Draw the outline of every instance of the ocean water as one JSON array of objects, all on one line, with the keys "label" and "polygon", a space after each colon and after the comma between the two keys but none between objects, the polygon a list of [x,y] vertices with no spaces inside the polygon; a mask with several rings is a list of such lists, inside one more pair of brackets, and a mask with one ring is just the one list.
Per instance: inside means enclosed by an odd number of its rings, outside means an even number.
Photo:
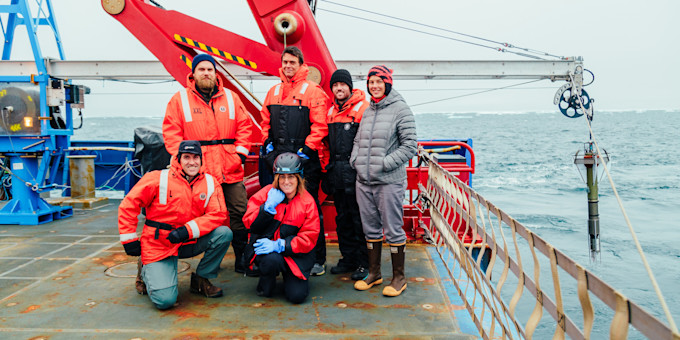
[{"label": "ocean water", "polygon": [[[573,156],[590,138],[585,118],[570,119],[556,113],[425,113],[416,115],[418,137],[423,139],[472,138],[477,162],[472,186],[476,191],[625,295],[661,319],[666,320],[634,244],[607,177],[601,179],[599,205],[602,249],[598,261],[591,261],[587,241],[587,199],[586,186],[573,163]],[[680,111],[596,112],[592,123],[595,139],[610,155],[610,173],[628,215],[676,322],[680,322]],[[162,118],[132,118],[126,117],[86,118],[82,129],[75,131],[74,140],[132,140],[134,128],[141,126],[161,126]],[[640,338],[634,332],[629,338]],[[565,300],[577,298],[565,295]],[[600,328],[608,329],[608,322]]]}]

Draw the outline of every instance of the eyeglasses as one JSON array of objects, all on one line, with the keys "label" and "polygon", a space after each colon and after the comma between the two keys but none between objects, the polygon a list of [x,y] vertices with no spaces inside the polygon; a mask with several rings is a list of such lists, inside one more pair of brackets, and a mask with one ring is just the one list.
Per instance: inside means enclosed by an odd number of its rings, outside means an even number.
[{"label": "eyeglasses", "polygon": [[297,177],[293,174],[280,174],[279,177],[279,181],[290,181],[297,180]]}]

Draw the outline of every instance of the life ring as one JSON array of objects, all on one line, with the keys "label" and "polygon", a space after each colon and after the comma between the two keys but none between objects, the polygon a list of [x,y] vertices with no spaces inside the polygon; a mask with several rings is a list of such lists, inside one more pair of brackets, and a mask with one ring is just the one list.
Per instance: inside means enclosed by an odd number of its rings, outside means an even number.
[{"label": "life ring", "polygon": [[274,26],[276,33],[282,36],[289,36],[293,35],[296,31],[298,27],[298,23],[296,18],[290,13],[282,13],[277,16],[274,21]]},{"label": "life ring", "polygon": [[305,30],[304,20],[297,12],[284,12],[275,17],[273,24],[279,41],[284,42],[288,45],[296,42],[302,38]]}]

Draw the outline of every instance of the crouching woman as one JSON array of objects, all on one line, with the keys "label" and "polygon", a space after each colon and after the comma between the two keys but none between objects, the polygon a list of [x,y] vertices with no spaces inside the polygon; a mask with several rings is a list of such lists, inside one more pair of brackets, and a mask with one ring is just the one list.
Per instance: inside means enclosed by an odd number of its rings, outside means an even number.
[{"label": "crouching woman", "polygon": [[252,246],[254,250],[254,257],[249,259],[251,267],[255,262],[259,267],[260,275],[256,294],[270,298],[275,292],[277,274],[282,273],[285,297],[291,302],[296,304],[304,302],[309,293],[309,275],[314,263],[314,255],[310,253],[315,247],[320,228],[319,216],[314,198],[306,191],[302,173],[302,163],[300,158],[292,153],[283,153],[276,158],[274,164],[274,181],[253,195],[248,203],[247,211],[243,219],[244,224],[250,229]]}]

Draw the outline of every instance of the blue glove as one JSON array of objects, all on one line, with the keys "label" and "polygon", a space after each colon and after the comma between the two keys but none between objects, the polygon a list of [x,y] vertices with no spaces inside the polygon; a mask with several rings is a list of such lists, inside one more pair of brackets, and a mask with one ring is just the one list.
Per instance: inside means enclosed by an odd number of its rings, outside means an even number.
[{"label": "blue glove", "polygon": [[285,239],[279,239],[275,241],[266,238],[262,238],[257,240],[254,244],[254,250],[256,255],[261,255],[268,254],[273,252],[280,253],[285,250]]},{"label": "blue glove", "polygon": [[266,154],[267,154],[273,151],[274,149],[273,144],[270,142],[271,143],[267,144],[265,150],[266,150]]},{"label": "blue glove", "polygon": [[306,160],[309,160],[309,157],[303,152],[303,148],[301,148],[297,151],[297,155],[302,158]]},{"label": "blue glove", "polygon": [[269,213],[275,215],[276,213],[276,206],[282,202],[285,198],[285,194],[280,190],[272,187],[269,191],[267,195],[267,199],[264,205],[264,210]]}]

